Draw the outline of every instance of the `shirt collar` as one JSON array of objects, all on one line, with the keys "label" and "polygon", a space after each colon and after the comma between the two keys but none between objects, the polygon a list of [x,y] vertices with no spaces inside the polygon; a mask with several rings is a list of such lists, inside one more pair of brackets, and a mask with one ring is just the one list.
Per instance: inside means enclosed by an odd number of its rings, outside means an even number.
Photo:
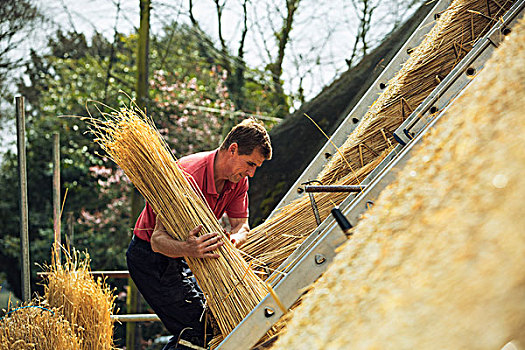
[{"label": "shirt collar", "polygon": [[[217,153],[218,153],[219,149],[210,152],[206,159],[206,170],[207,184],[206,193],[214,195],[218,195],[215,184],[214,177],[214,165]],[[233,185],[230,181],[226,180],[225,185],[224,183],[223,193],[226,193],[232,190]]]}]

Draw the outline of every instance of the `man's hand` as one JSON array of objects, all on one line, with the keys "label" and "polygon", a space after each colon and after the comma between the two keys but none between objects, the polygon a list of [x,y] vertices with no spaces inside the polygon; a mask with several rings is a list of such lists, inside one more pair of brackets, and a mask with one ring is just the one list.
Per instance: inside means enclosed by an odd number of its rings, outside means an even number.
[{"label": "man's hand", "polygon": [[188,238],[185,242],[185,252],[184,256],[200,258],[219,258],[221,255],[212,252],[225,244],[221,240],[221,236],[217,232],[213,232],[198,236],[198,233],[202,230],[202,225],[200,225],[195,228],[189,232]]},{"label": "man's hand", "polygon": [[232,228],[229,237],[231,241],[236,248],[240,248],[246,241],[250,228],[248,224],[248,218],[229,218],[230,223]]},{"label": "man's hand", "polygon": [[202,228],[201,224],[189,232],[189,235],[186,241],[178,241],[168,234],[162,222],[162,219],[159,214],[156,219],[156,224],[151,239],[151,246],[153,251],[172,258],[184,257],[184,256],[200,258],[219,258],[220,255],[212,252],[224,244],[221,240],[221,236],[215,232],[210,233],[200,236],[198,234]]},{"label": "man's hand", "polygon": [[230,240],[235,247],[238,248],[239,248],[246,242],[247,238],[247,231],[243,231],[245,230],[235,233],[231,233],[229,236]]}]

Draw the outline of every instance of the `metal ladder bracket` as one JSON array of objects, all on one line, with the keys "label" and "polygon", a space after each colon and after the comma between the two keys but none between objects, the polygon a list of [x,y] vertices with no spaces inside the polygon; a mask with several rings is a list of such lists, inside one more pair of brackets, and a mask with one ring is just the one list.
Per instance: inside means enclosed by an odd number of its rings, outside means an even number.
[{"label": "metal ladder bracket", "polygon": [[[336,248],[347,241],[346,235],[334,224],[331,230],[325,233],[323,239],[318,242],[290,271],[274,288],[275,293],[279,296],[279,300],[286,308],[290,308],[305,291],[327,268],[332,261],[336,254]],[[284,314],[272,296],[268,294],[220,344],[218,349],[227,350],[248,349],[254,345]]]}]

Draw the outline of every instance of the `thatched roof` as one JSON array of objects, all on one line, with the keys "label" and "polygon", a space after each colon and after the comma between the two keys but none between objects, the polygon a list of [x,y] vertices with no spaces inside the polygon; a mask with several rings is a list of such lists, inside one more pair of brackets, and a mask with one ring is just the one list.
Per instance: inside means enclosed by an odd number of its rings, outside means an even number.
[{"label": "thatched roof", "polygon": [[303,349],[306,343],[311,348],[334,349],[386,348],[497,349],[513,339],[525,345],[525,245],[523,203],[525,196],[525,116],[522,105],[525,100],[525,20],[521,20],[462,96],[453,104],[433,130],[416,150],[397,180],[384,190],[373,207],[359,223],[352,238],[347,242],[333,264],[296,311],[285,333],[278,341],[274,349]]}]

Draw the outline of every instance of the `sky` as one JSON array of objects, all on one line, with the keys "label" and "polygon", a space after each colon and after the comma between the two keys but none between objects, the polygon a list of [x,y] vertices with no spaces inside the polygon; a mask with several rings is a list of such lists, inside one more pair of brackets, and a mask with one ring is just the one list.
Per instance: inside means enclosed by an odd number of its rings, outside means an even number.
[{"label": "sky", "polygon": [[[345,61],[350,55],[357,31],[357,14],[355,4],[363,0],[301,0],[295,19],[283,66],[284,89],[288,93],[296,93],[300,82],[302,82],[307,100],[312,98],[348,68]],[[57,28],[85,33],[88,39],[96,30],[112,41],[115,26],[120,33],[133,33],[139,25],[139,0],[34,0],[38,7],[49,19],[40,30],[29,34],[26,41],[14,54],[19,57],[27,56],[30,48],[42,53],[46,48],[47,37],[53,34]],[[272,27],[276,28],[282,23],[278,15],[284,16],[283,0],[253,0],[248,16],[253,23],[246,41],[246,61],[250,67],[263,67],[270,61],[264,46],[272,53],[276,52]],[[371,41],[377,41],[390,31],[394,20],[402,20],[408,17],[415,7],[410,10],[402,7],[413,0],[368,0],[379,5],[374,14],[371,33]],[[189,23],[188,0],[152,0],[151,33],[159,33],[163,25],[173,21]],[[223,30],[225,39],[232,52],[236,52],[240,36],[242,13],[239,0],[226,0],[227,5],[224,10]],[[218,35],[215,5],[213,0],[194,0],[194,14],[202,29],[218,44]],[[5,126],[0,137],[2,144],[14,140],[14,123]]]},{"label": "sky", "polygon": [[[283,76],[286,92],[291,93],[296,92],[299,84],[299,76],[303,76],[303,85],[307,98],[312,98],[342,72],[347,69],[345,58],[349,58],[357,30],[357,17],[356,8],[350,3],[358,3],[363,0],[301,0],[296,16],[285,59]],[[38,5],[44,13],[49,15],[55,25],[85,33],[89,36],[96,30],[111,39],[116,25],[120,33],[129,33],[139,26],[139,0],[37,0]],[[283,0],[259,0],[251,2],[252,6],[248,13],[249,18],[258,25],[251,28],[246,43],[246,62],[253,67],[262,67],[268,63],[267,55],[263,47],[265,39],[271,52],[276,52],[270,22],[275,28],[281,24],[275,11],[280,11],[284,15]],[[151,22],[151,32],[159,32],[163,24],[173,21],[188,23],[188,0],[151,0],[152,5]],[[399,13],[402,18],[408,17],[404,9],[400,8],[401,4],[412,0],[370,0],[369,3],[380,3],[374,14],[375,23],[371,34],[372,40],[383,37],[391,28],[392,14]],[[223,16],[223,29],[225,38],[234,53],[236,52],[240,35],[242,12],[239,0],[222,0],[226,5]],[[195,16],[204,31],[218,43],[218,35],[215,5],[213,0],[193,0]],[[117,4],[121,9],[117,20]]]}]

